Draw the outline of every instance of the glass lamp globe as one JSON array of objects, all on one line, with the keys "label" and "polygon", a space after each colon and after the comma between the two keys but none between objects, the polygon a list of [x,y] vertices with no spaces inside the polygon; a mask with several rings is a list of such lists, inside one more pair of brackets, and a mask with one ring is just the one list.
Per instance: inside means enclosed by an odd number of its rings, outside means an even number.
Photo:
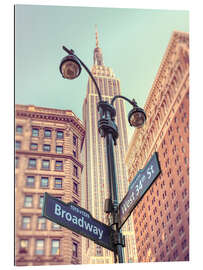
[{"label": "glass lamp globe", "polygon": [[60,71],[63,77],[71,80],[76,78],[80,75],[81,69],[80,63],[79,62],[74,56],[70,55],[64,57],[61,62],[60,67]]},{"label": "glass lamp globe", "polygon": [[141,128],[144,124],[146,120],[146,115],[143,109],[139,108],[140,107],[136,107],[134,108],[130,111],[128,116],[128,120],[131,126],[133,126],[137,128]]}]

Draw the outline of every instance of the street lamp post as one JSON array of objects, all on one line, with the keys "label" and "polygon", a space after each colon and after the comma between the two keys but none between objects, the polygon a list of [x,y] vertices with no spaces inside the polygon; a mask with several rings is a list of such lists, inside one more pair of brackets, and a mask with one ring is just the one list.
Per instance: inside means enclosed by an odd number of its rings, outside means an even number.
[{"label": "street lamp post", "polygon": [[97,105],[98,110],[100,115],[100,119],[98,121],[98,130],[101,136],[106,138],[106,148],[108,169],[109,185],[109,194],[110,198],[105,201],[105,213],[111,213],[113,222],[112,223],[115,233],[112,237],[112,240],[115,246],[114,257],[117,263],[117,255],[119,263],[124,263],[123,248],[125,245],[125,240],[118,226],[119,220],[118,196],[115,164],[114,153],[113,145],[116,145],[116,141],[118,137],[118,130],[117,126],[115,122],[116,112],[115,108],[113,105],[117,98],[121,98],[125,100],[131,104],[133,108],[128,115],[128,120],[130,125],[138,128],[142,127],[146,119],[146,115],[143,109],[138,106],[134,99],[132,101],[127,98],[123,96],[119,95],[114,96],[110,103],[102,99],[101,93],[98,86],[96,81],[92,74],[85,64],[76,56],[73,50],[69,50],[65,46],[61,47],[69,54],[62,59],[60,66],[60,71],[63,77],[67,79],[73,79],[77,78],[80,74],[82,65],[90,76],[94,83],[99,97],[99,101]]}]

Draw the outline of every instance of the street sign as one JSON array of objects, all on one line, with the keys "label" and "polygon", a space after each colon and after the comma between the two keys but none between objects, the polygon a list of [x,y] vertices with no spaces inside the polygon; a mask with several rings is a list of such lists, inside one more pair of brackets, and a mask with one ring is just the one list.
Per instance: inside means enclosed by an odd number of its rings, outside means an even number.
[{"label": "street sign", "polygon": [[44,196],[42,216],[81,235],[86,237],[92,240],[96,243],[114,252],[114,247],[112,241],[112,235],[114,231],[111,227],[95,219],[91,216],[90,212],[83,208],[72,202],[67,203],[67,204],[51,196],[45,192]]},{"label": "street sign", "polygon": [[144,169],[140,170],[136,175],[132,182],[130,183],[127,194],[125,196],[119,205],[119,222],[118,227],[121,228],[136,206],[142,198],[146,192],[161,172],[157,152],[155,152],[147,164]]}]

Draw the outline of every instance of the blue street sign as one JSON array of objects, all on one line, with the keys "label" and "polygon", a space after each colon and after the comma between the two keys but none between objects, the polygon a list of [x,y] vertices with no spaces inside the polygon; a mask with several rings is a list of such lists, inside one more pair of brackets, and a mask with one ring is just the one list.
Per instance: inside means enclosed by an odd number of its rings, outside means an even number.
[{"label": "blue street sign", "polygon": [[157,152],[155,152],[147,164],[144,169],[140,170],[136,175],[132,182],[130,183],[127,194],[125,196],[122,201],[119,205],[119,225],[118,223],[119,228],[121,228],[136,206],[142,198],[146,192],[161,172]]},{"label": "blue street sign", "polygon": [[42,216],[43,216],[50,220],[71,230],[94,241],[96,243],[114,252],[114,247],[112,241],[112,237],[114,230],[109,226],[95,219],[91,216],[90,212],[83,208],[72,202],[67,203],[67,204],[51,196],[47,193],[44,194],[43,209]]}]

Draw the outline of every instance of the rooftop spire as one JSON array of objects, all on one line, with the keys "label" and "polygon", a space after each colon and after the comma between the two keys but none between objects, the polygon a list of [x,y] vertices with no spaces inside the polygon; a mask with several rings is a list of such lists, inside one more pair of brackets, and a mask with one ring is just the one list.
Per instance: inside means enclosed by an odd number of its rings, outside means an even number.
[{"label": "rooftop spire", "polygon": [[96,33],[96,48],[94,50],[94,65],[104,65],[103,61],[103,57],[101,48],[99,48],[98,32],[97,25],[95,25]]},{"label": "rooftop spire", "polygon": [[100,47],[99,46],[98,33],[97,25],[95,25],[96,33],[96,48]]}]

